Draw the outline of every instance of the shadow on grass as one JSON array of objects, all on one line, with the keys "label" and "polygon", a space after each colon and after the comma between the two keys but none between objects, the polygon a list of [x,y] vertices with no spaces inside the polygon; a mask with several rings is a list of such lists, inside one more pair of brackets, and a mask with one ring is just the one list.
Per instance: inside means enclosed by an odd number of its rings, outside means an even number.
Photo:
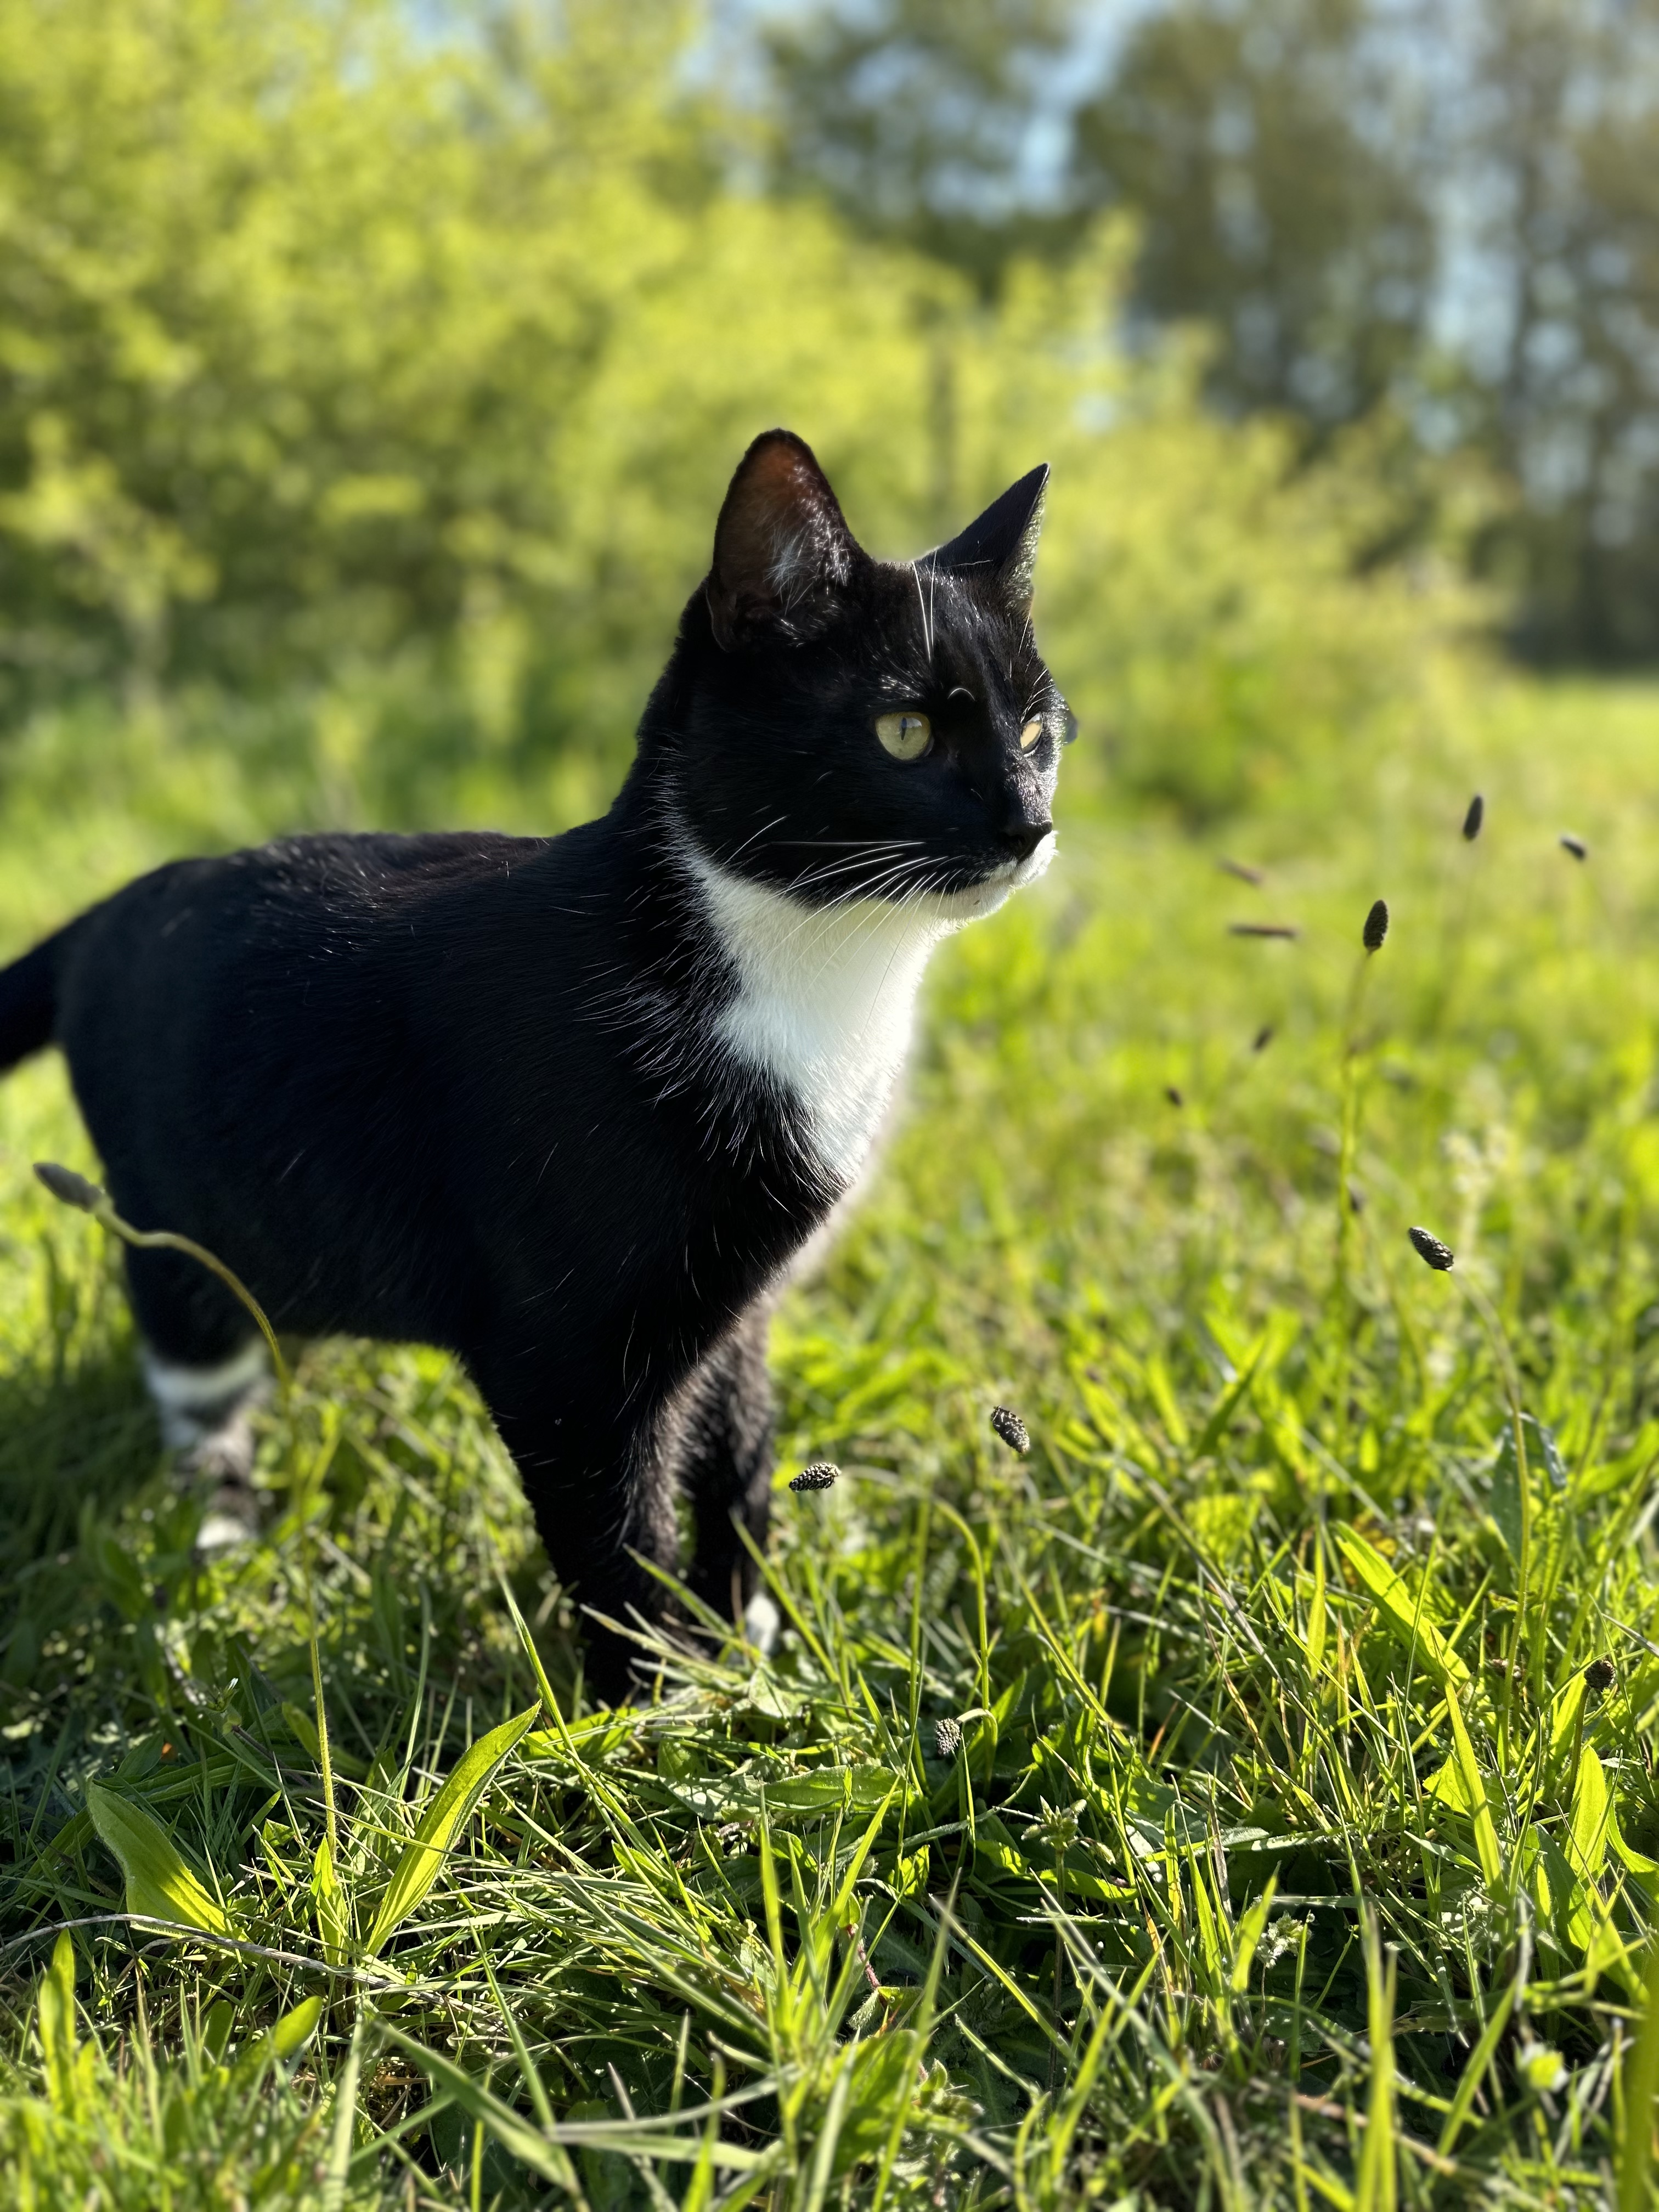
[{"label": "shadow on grass", "polygon": [[[137,1567],[113,1531],[122,1512],[158,1474],[159,1438],[131,1345],[101,1335],[76,1356],[32,1363],[0,1373],[0,1762],[9,1817],[0,1819],[0,1865],[18,1866],[29,1856],[31,1840],[62,1825],[76,1808],[60,1788],[66,1764],[85,1763],[79,1741],[85,1728],[66,1725],[66,1692],[105,1676],[110,1655],[87,1634],[87,1623],[118,1583],[137,1583]],[[7,1881],[0,1916],[9,1922],[21,1901]]]},{"label": "shadow on grass", "polygon": [[0,1583],[70,1544],[87,1506],[113,1514],[156,1474],[159,1445],[155,1422],[130,1348],[102,1346],[71,1364],[22,1368],[0,1376]]}]

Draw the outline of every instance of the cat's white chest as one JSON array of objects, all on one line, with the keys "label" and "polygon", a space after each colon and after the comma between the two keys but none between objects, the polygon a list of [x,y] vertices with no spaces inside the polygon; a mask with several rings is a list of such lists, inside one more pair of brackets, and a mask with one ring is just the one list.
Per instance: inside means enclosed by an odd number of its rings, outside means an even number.
[{"label": "cat's white chest", "polygon": [[911,1036],[916,995],[928,954],[958,921],[931,901],[925,908],[871,899],[823,909],[735,874],[699,857],[692,864],[708,899],[709,915],[738,976],[738,991],[718,1019],[721,1041],[738,1060],[790,1094],[809,1127],[813,1151],[842,1188],[857,1178],[890,1103]]}]

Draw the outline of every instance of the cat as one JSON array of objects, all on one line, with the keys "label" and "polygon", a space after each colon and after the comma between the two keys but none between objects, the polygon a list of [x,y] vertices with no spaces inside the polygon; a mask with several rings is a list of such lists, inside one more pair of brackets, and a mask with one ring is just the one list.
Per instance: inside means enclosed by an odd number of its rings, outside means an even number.
[{"label": "cat", "polygon": [[[772,1474],[767,1320],[792,1261],[858,1181],[894,1092],[925,961],[939,940],[1042,872],[1055,850],[1050,804],[1071,715],[1033,641],[1030,601],[1048,468],[1026,474],[956,538],[911,563],[877,561],[860,548],[810,447],[779,429],[749,447],[719,513],[710,573],[692,595],[639,728],[635,760],[607,815],[553,839],[478,833],[297,836],[220,859],[179,860],[132,882],[0,973],[0,1069],[56,1041],[118,1211],[135,1224],[187,1233],[232,1267],[285,1333],[427,1341],[460,1356],[519,1468],[552,1566],[586,1608],[589,1684],[611,1699],[628,1692],[633,1624],[670,1617],[658,1568],[679,1575],[676,1494],[689,1494],[696,1532],[686,1586],[762,1643],[776,1626],[739,1530],[764,1544]],[[265,1370],[247,1315],[211,1273],[172,1252],[127,1251],[128,1285],[167,1443],[246,1456],[246,1410]]]}]

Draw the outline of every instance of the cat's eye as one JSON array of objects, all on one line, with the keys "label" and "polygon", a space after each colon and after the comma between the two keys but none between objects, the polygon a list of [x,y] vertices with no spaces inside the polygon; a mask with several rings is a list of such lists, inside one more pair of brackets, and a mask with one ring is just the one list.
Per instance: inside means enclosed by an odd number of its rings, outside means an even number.
[{"label": "cat's eye", "polygon": [[1043,734],[1045,724],[1042,717],[1036,717],[1027,721],[1020,730],[1018,741],[1021,751],[1030,751]]},{"label": "cat's eye", "polygon": [[875,728],[879,741],[889,754],[903,762],[917,759],[927,751],[931,744],[931,725],[927,716],[915,712],[900,712],[884,714],[876,720]]}]

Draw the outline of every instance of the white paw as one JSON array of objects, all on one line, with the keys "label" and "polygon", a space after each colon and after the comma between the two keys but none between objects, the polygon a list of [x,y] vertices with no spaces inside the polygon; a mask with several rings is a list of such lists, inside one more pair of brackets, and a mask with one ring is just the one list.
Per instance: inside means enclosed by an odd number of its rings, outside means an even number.
[{"label": "white paw", "polygon": [[195,1548],[200,1556],[210,1557],[250,1543],[258,1534],[257,1522],[239,1512],[224,1510],[216,1505],[205,1514],[196,1535]]},{"label": "white paw", "polygon": [[763,1591],[756,1594],[748,1602],[744,1615],[744,1631],[747,1641],[758,1650],[763,1657],[769,1657],[775,1647],[781,1623],[779,1609],[769,1595]]}]

